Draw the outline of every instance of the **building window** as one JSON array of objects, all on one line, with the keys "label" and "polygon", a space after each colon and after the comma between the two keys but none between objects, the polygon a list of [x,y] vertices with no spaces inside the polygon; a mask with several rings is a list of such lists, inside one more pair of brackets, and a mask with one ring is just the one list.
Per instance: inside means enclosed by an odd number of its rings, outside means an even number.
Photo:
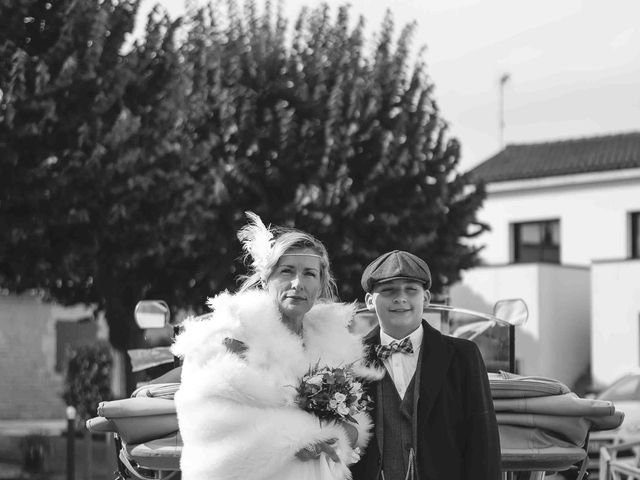
[{"label": "building window", "polygon": [[630,215],[630,230],[631,236],[630,240],[631,250],[631,258],[640,258],[640,212],[632,212]]},{"label": "building window", "polygon": [[553,263],[560,263],[560,249],[559,220],[544,221],[517,223],[513,224],[514,252],[514,263],[520,263],[538,262]]}]

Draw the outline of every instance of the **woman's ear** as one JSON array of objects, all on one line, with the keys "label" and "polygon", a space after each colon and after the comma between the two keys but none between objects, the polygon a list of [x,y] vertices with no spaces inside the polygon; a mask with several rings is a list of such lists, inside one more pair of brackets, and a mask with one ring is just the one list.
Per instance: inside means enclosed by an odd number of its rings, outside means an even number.
[{"label": "woman's ear", "polygon": [[373,301],[373,295],[370,293],[366,293],[365,298],[365,304],[368,310],[371,311],[375,311],[375,305]]}]

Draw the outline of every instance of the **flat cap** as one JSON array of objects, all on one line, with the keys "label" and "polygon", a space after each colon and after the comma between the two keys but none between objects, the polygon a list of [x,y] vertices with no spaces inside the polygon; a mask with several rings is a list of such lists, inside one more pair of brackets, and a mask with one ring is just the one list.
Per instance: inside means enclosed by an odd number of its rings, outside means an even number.
[{"label": "flat cap", "polygon": [[364,270],[361,279],[362,288],[369,294],[375,284],[401,278],[406,279],[414,280],[424,284],[426,289],[429,289],[431,285],[431,274],[428,265],[421,259],[415,255],[406,251],[394,250],[382,255],[369,264]]}]

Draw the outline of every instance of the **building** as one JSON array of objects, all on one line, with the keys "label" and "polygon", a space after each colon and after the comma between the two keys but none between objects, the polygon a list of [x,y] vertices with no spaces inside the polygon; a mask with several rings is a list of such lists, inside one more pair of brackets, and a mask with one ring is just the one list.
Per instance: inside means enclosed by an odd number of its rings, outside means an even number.
[{"label": "building", "polygon": [[460,306],[487,309],[499,298],[521,297],[528,303],[530,314],[528,324],[516,331],[516,355],[520,373],[554,377],[572,386],[590,373],[592,383],[605,384],[640,365],[640,132],[530,144],[510,145],[472,170],[470,175],[486,184],[487,197],[478,217],[492,228],[477,241],[486,246],[481,252],[482,266],[464,273],[463,281],[450,289],[452,302]]},{"label": "building", "polygon": [[65,403],[62,398],[67,357],[71,348],[94,343],[100,339],[106,339],[109,332],[103,317],[95,318],[91,309],[83,306],[65,307],[45,302],[36,294],[2,294],[0,299],[0,377],[3,383],[0,392],[0,430],[5,434],[23,434],[31,431],[57,433],[66,428]]}]

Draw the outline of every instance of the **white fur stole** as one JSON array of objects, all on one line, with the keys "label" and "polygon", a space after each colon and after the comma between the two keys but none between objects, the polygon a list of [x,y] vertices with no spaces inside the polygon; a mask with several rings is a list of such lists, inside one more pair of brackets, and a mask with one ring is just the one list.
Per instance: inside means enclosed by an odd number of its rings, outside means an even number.
[{"label": "white fur stole", "polygon": [[[295,405],[296,389],[302,376],[314,365],[340,367],[363,359],[363,345],[360,338],[349,333],[348,324],[354,313],[354,304],[316,304],[305,316],[303,322],[303,339],[296,335],[283,324],[277,305],[267,293],[259,290],[232,295],[226,292],[209,301],[214,313],[202,319],[187,320],[173,347],[173,353],[183,358],[182,381],[175,398],[180,428],[184,443],[181,461],[183,480],[273,480],[277,479],[340,480],[351,478],[347,466],[353,455],[345,430],[337,424],[320,423],[317,417],[301,410]],[[294,454],[306,446],[337,437],[336,449],[343,462],[336,464],[322,456],[320,460],[301,462]],[[367,414],[358,415],[358,446],[364,447],[370,436],[371,422]],[[247,351],[233,353],[224,345],[227,338],[245,343]],[[357,374],[378,379],[381,372],[360,367]]]}]

